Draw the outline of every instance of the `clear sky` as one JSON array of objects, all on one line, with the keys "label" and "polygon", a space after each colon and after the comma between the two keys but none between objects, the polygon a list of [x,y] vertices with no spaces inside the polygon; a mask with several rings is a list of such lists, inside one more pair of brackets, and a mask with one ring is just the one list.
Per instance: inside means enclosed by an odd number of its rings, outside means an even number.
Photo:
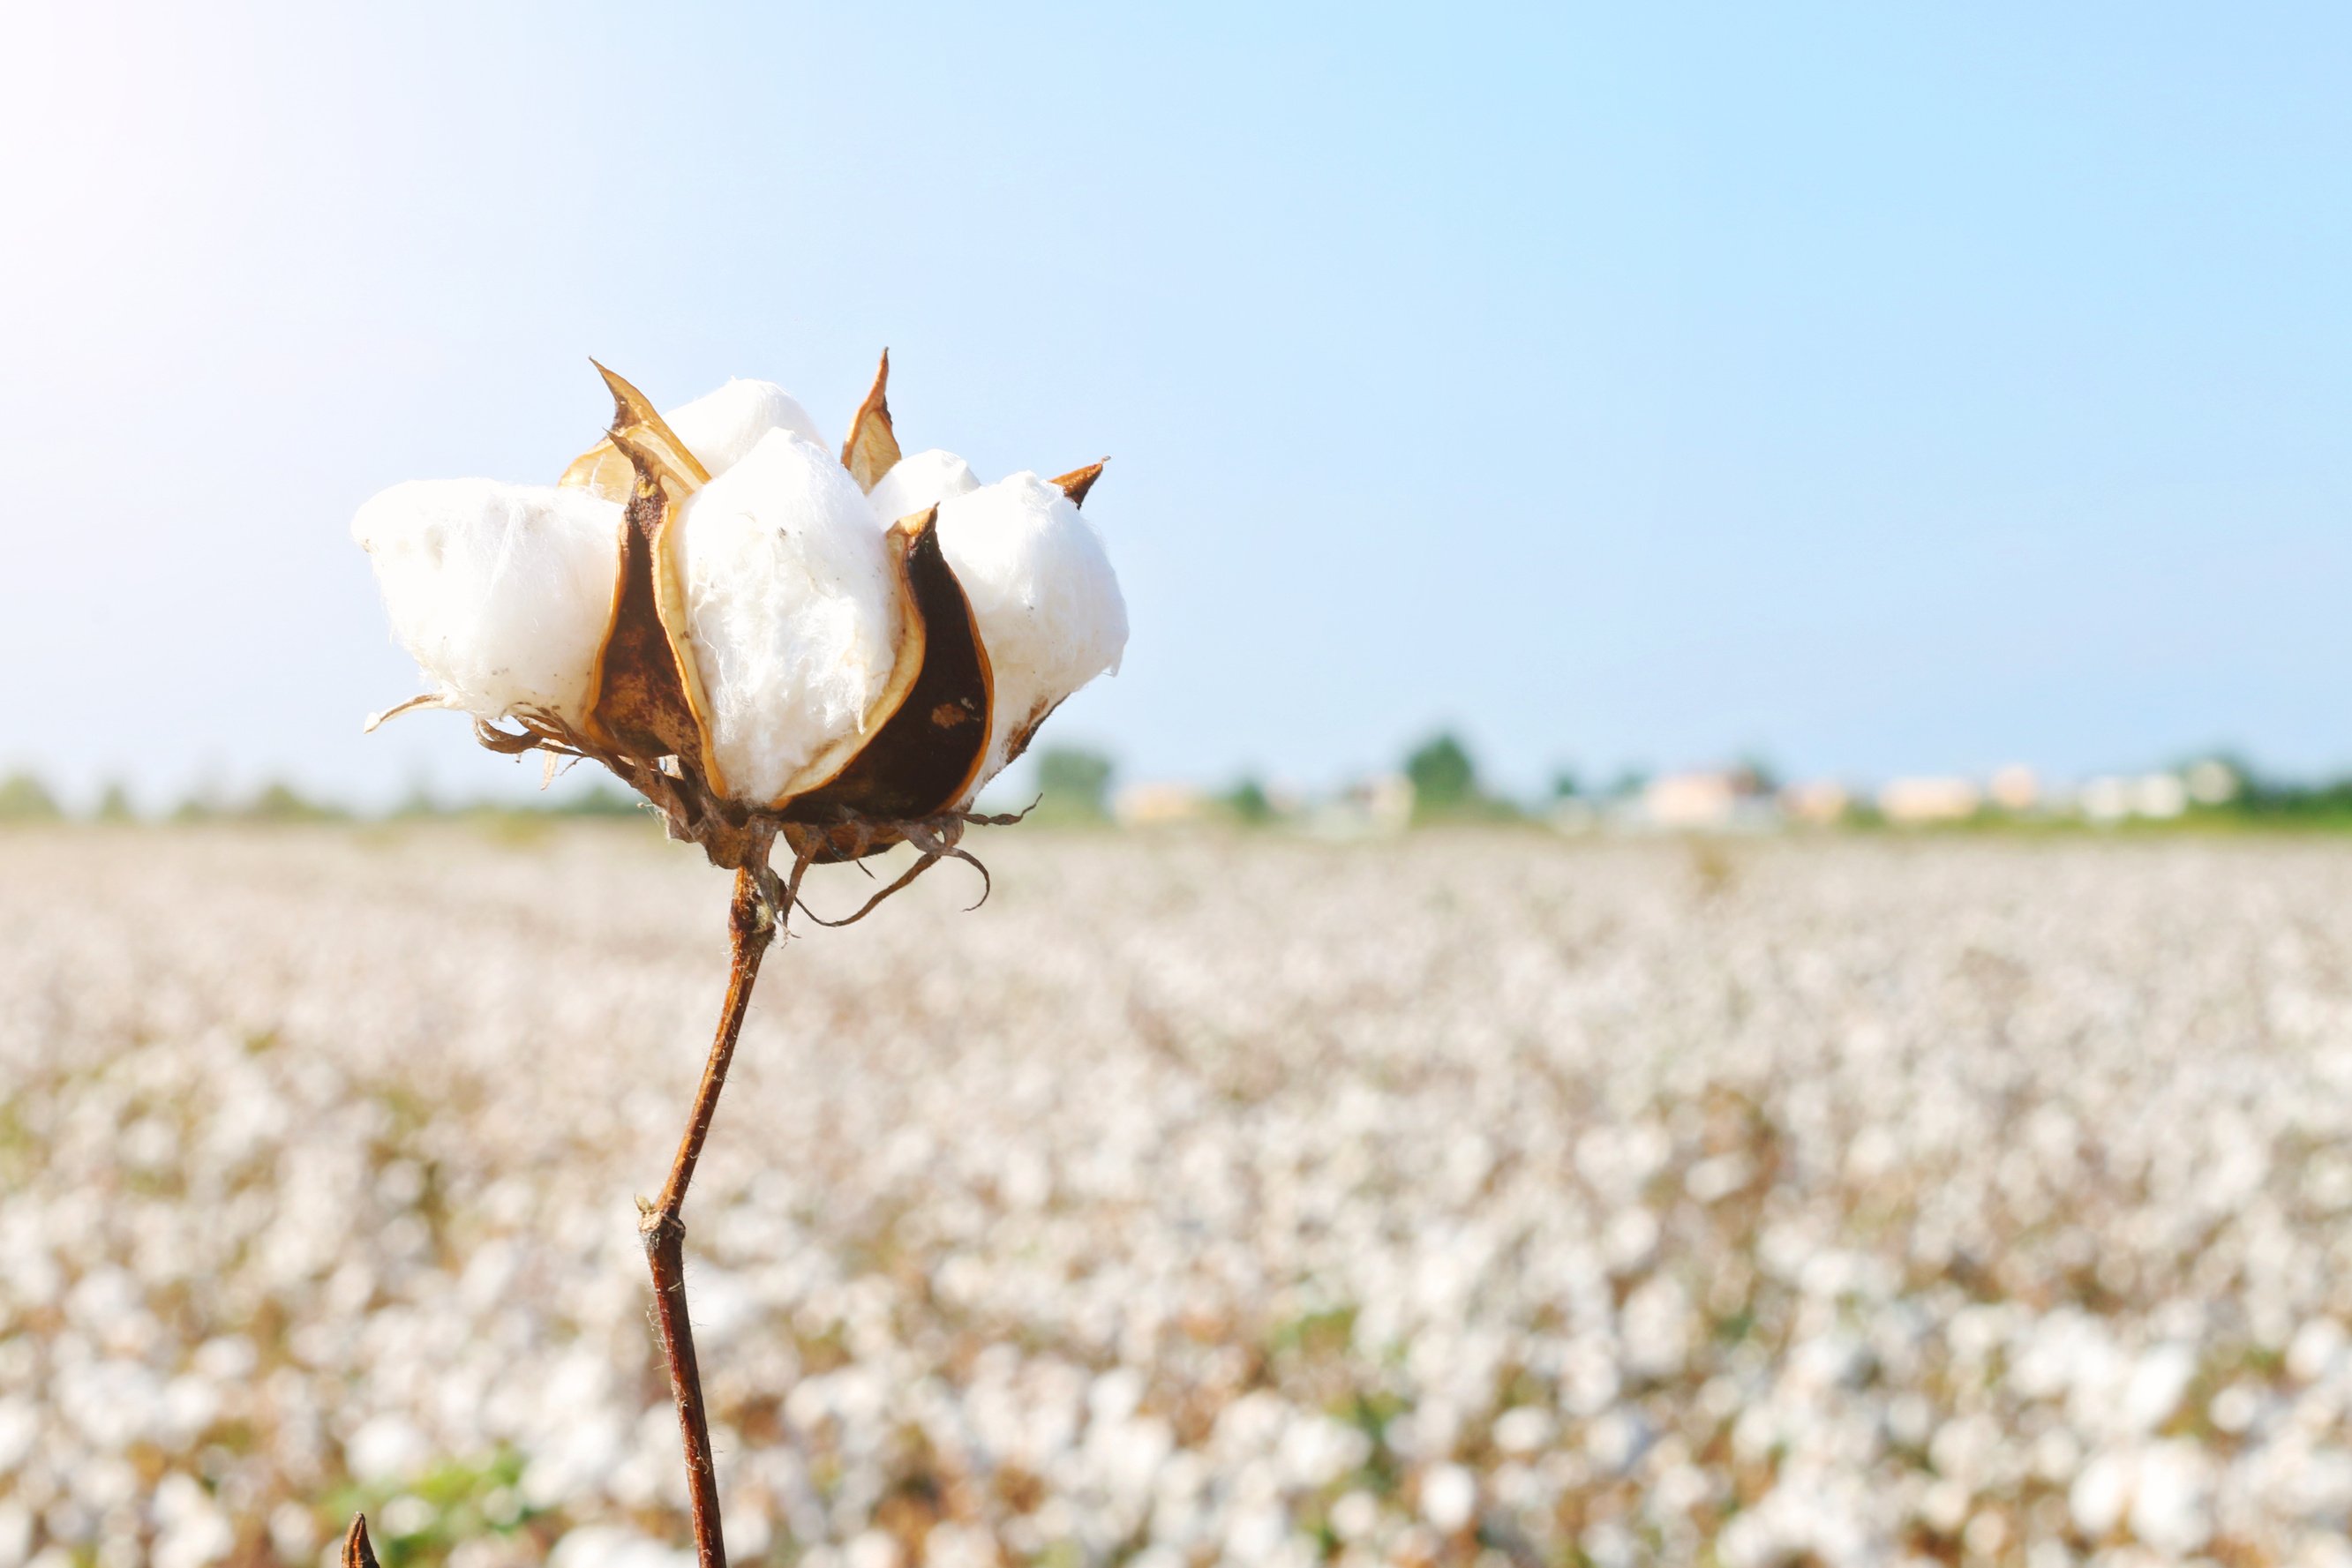
[{"label": "clear sky", "polygon": [[1453,724],[1507,784],[1533,788],[1557,765],[1678,767],[1759,749],[1795,774],[2136,767],[2221,741],[2292,770],[2352,762],[2342,669],[2352,560],[2352,10],[2338,5],[862,5],[551,7],[57,5],[15,14],[0,125],[0,448],[14,481],[0,579],[0,765],[32,762],[77,790],[120,774],[158,801],[202,779],[233,789],[274,774],[354,800],[513,787],[524,775],[430,713],[362,739],[359,716],[414,690],[346,522],[373,489],[413,476],[551,478],[606,416],[591,353],[673,402],[738,373],[782,381],[837,434],[887,343],[902,436],[961,451],[987,476],[1114,459],[1087,508],[1108,535],[1134,622],[1127,669],[1066,708],[1055,732],[1112,748],[1129,777],[1338,780]]}]

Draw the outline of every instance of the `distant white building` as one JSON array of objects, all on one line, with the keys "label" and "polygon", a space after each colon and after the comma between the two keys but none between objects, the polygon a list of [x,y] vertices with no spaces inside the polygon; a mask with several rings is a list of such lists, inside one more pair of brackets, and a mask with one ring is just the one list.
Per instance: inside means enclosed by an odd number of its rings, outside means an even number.
[{"label": "distant white building", "polygon": [[2043,803],[2043,793],[2039,778],[2031,767],[2021,764],[2011,764],[1996,770],[1990,780],[1988,792],[1993,804],[2005,811],[2019,813],[2033,811]]},{"label": "distant white building", "polygon": [[1833,780],[1813,780],[1786,786],[1780,793],[1779,803],[1781,813],[1791,821],[1822,827],[1833,826],[1843,821],[1853,807],[1853,797],[1845,786]]},{"label": "distant white building", "polygon": [[2101,776],[2086,780],[2076,793],[2076,804],[2082,817],[2095,823],[2110,823],[2123,821],[2131,814],[2132,793],[2129,779],[2117,776]]},{"label": "distant white building", "polygon": [[1199,822],[1208,816],[1211,804],[1209,797],[1195,787],[1180,783],[1139,783],[1118,789],[1112,801],[1112,817],[1123,827],[1160,827]]},{"label": "distant white building", "polygon": [[1642,790],[1636,812],[1641,822],[1651,827],[1671,831],[1710,831],[1769,827],[1777,819],[1777,811],[1752,772],[1743,769],[1695,771],[1664,776],[1649,782]]},{"label": "distant white building", "polygon": [[1410,779],[1400,774],[1380,775],[1359,783],[1316,807],[1309,817],[1309,828],[1322,837],[1343,838],[1391,835],[1403,831],[1412,821],[1416,792]]},{"label": "distant white building", "polygon": [[2147,775],[2135,781],[2133,805],[2137,815],[2150,819],[2168,820],[2179,817],[2186,812],[2190,798],[2188,785],[2180,776],[2168,772]]},{"label": "distant white building", "polygon": [[1965,821],[1975,816],[1982,807],[1985,795],[1974,780],[1958,777],[1918,777],[1894,779],[1881,788],[1876,798],[1877,809],[1889,823],[1903,826],[1920,826]]},{"label": "distant white building", "polygon": [[2215,758],[2206,758],[2192,764],[2183,772],[2183,780],[2189,798],[2198,804],[2211,806],[2224,805],[2234,800],[2242,792],[2244,782],[2232,764]]},{"label": "distant white building", "polygon": [[2169,820],[2184,815],[2192,798],[2189,785],[2181,776],[2170,773],[2154,773],[2135,777],[2115,775],[2096,777],[2085,782],[2077,794],[2077,804],[2084,819],[2096,824],[2110,824],[2134,818]]}]

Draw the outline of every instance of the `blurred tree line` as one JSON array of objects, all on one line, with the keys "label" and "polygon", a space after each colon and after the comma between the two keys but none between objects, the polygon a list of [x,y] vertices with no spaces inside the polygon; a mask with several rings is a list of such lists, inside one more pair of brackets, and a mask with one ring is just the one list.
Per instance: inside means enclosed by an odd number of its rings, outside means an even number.
[{"label": "blurred tree line", "polygon": [[[1531,820],[1570,805],[1593,810],[1638,797],[1649,781],[1646,773],[1630,768],[1595,788],[1567,768],[1555,770],[1548,788],[1537,800],[1516,799],[1484,778],[1470,748],[1457,734],[1441,730],[1407,750],[1393,776],[1410,785],[1410,818],[1414,824],[1497,823]],[[0,826],[68,821],[286,824],[327,823],[355,820],[349,808],[307,795],[287,781],[270,781],[243,796],[226,797],[215,787],[201,786],[160,812],[142,813],[121,781],[108,782],[88,811],[70,811],[37,772],[21,769],[0,777]],[[2199,766],[2225,768],[2236,782],[2230,799],[2198,802],[2180,820],[2194,824],[2352,831],[2352,773],[2305,782],[2265,775],[2236,755],[2211,753]],[[992,800],[991,809],[1031,808],[1031,821],[1068,827],[1111,823],[1116,763],[1102,752],[1067,746],[1045,748],[1035,756],[1032,801]],[[451,802],[438,799],[421,783],[378,820],[624,818],[643,815],[644,804],[613,781],[599,779],[587,788],[536,800]],[[1301,804],[1278,797],[1259,776],[1246,774],[1225,789],[1195,797],[1207,819],[1244,827],[1271,825],[1301,814]],[[1769,764],[1751,758],[1738,765],[1760,792],[1770,792],[1780,782]]]}]

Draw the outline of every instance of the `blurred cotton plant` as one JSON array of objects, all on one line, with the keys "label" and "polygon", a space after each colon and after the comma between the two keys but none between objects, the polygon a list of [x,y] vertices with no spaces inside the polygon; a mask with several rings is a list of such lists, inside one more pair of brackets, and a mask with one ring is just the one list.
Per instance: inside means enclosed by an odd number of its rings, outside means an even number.
[{"label": "blurred cotton plant", "polygon": [[[978,790],[1023,753],[1053,709],[1098,674],[1116,672],[1129,633],[1123,599],[1098,536],[1078,511],[1103,464],[1045,479],[1030,471],[983,485],[962,459],[939,450],[902,458],[887,403],[887,353],[836,457],[802,405],[773,382],[738,380],[665,414],[624,379],[599,366],[616,406],[609,434],[548,486],[476,479],[407,482],[371,498],[353,517],[352,535],[371,558],[397,642],[416,659],[430,688],[367,722],[428,706],[470,714],[480,744],[497,752],[600,762],[647,800],[677,837],[737,874],[730,923],[734,963],[717,1040],[665,1191],[641,1220],[689,1473],[698,1556],[709,1568],[724,1563],[706,1416],[683,1290],[682,1209],[765,948],[785,924],[811,863],[860,860],[905,841],[919,852],[911,867],[846,918],[856,920],[944,857],[976,862],[959,843],[967,824],[1016,821],[971,810]],[[345,1559],[368,1558],[364,1521],[354,1520]],[[788,877],[770,864],[779,838],[792,856]]]}]

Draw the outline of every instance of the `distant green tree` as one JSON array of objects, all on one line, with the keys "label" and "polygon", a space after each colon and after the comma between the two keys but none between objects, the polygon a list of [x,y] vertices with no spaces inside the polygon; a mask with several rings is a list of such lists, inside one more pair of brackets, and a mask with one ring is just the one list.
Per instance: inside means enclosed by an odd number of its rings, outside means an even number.
[{"label": "distant green tree", "polygon": [[407,789],[391,813],[396,819],[435,818],[445,814],[444,807],[435,797],[428,776],[420,772],[412,775]]},{"label": "distant green tree", "polygon": [[2352,824],[2352,777],[2339,777],[2307,782],[2289,781],[2269,777],[2242,774],[2240,792],[2219,810],[2251,821],[2301,826],[2339,826]]},{"label": "distant green tree", "polygon": [[55,798],[42,780],[30,772],[20,771],[0,779],[0,821],[23,822],[56,821],[63,815]]},{"label": "distant green tree", "polygon": [[641,813],[642,804],[640,798],[600,779],[593,782],[582,793],[553,808],[557,814],[583,817],[634,817]]},{"label": "distant green tree", "polygon": [[308,799],[285,781],[273,781],[264,786],[236,814],[249,821],[273,824],[316,822],[338,820],[342,814],[332,808]]},{"label": "distant green tree", "polygon": [[116,824],[132,822],[139,819],[136,808],[125,785],[119,780],[110,780],[104,787],[94,814],[95,820],[103,823]]},{"label": "distant green tree", "polygon": [[1648,787],[1651,776],[1648,770],[1638,767],[1630,767],[1621,770],[1605,792],[1609,798],[1622,800],[1638,796]]},{"label": "distant green tree", "polygon": [[1412,752],[1405,760],[1404,772],[1413,787],[1417,812],[1443,813],[1465,808],[1480,796],[1475,765],[1464,744],[1450,733],[1443,733],[1426,741]]},{"label": "distant green tree", "polygon": [[1245,776],[1223,797],[1223,803],[1235,821],[1247,826],[1261,826],[1272,821],[1276,814],[1274,806],[1261,782],[1255,776]]},{"label": "distant green tree", "polygon": [[1554,800],[1565,800],[1580,798],[1584,792],[1580,779],[1572,769],[1563,768],[1555,770],[1551,783],[1550,795]]},{"label": "distant green tree", "polygon": [[1039,816],[1044,819],[1066,821],[1101,821],[1108,819],[1108,794],[1114,766],[1108,758],[1080,748],[1056,747],[1044,751],[1038,758]]},{"label": "distant green tree", "polygon": [[1735,771],[1745,775],[1756,793],[1768,795],[1777,793],[1784,781],[1778,768],[1768,759],[1757,753],[1750,753],[1735,765]]},{"label": "distant green tree", "polygon": [[1489,791],[1481,784],[1474,759],[1464,744],[1451,733],[1440,733],[1413,750],[1405,759],[1404,773],[1412,787],[1412,812],[1415,821],[1504,821],[1518,820],[1522,814],[1515,802]]}]

